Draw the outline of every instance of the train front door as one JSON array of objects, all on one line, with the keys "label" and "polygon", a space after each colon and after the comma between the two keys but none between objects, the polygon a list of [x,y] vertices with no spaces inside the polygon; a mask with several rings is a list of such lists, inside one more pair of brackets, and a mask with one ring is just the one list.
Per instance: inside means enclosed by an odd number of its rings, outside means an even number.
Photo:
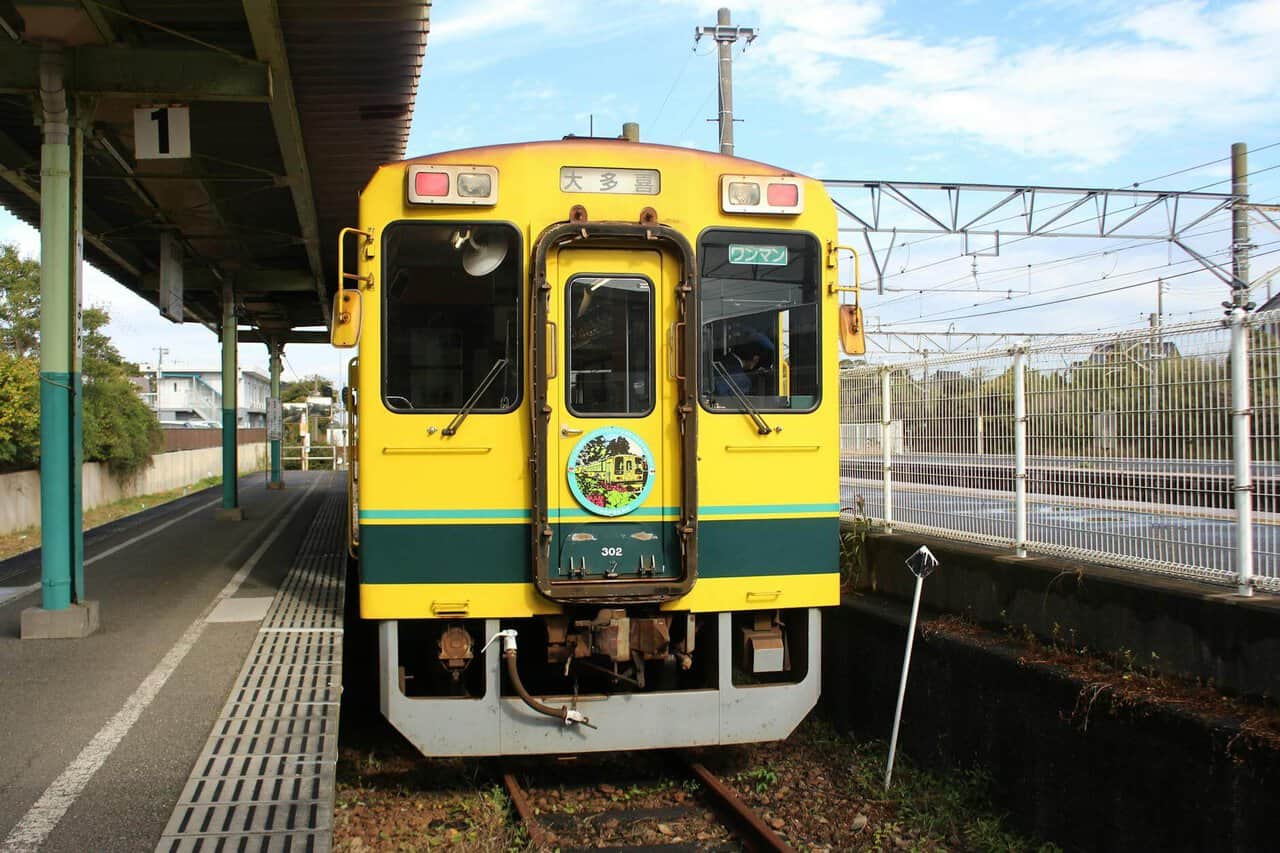
[{"label": "train front door", "polygon": [[618,595],[626,595],[625,589],[680,577],[680,542],[675,528],[680,518],[681,452],[680,426],[675,417],[677,389],[674,341],[678,317],[677,292],[678,261],[662,250],[562,248],[548,259],[548,351],[547,500],[550,535],[547,568],[550,582],[616,582]]}]

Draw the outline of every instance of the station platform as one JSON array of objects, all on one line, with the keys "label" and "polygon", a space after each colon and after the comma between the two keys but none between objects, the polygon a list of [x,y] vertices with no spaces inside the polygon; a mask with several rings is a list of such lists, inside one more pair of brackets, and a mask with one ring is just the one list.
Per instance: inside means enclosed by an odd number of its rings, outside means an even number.
[{"label": "station platform", "polygon": [[217,521],[218,491],[208,490],[86,533],[86,597],[99,601],[102,627],[84,640],[19,640],[20,611],[39,603],[39,556],[31,553],[0,563],[0,806],[0,851],[327,850],[330,840],[341,677],[342,623],[345,575],[345,484],[341,472],[287,472],[285,491],[267,491],[261,475],[241,479],[242,523]]}]

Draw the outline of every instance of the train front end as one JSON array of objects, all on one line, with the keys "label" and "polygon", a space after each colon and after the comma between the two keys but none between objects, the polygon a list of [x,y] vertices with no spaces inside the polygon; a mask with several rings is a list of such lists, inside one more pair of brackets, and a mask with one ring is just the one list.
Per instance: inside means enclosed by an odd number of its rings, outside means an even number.
[{"label": "train front end", "polygon": [[361,302],[360,310],[334,313],[360,347],[352,373],[358,446],[353,476],[353,544],[359,556],[361,616],[378,624],[379,691],[382,713],[426,755],[476,755],[555,753],[738,743],[785,738],[817,701],[820,677],[820,608],[838,602],[838,304],[835,212],[820,183],[758,163],[687,150],[615,140],[570,140],[454,152],[382,166],[361,196],[361,226],[347,235],[343,304]]}]

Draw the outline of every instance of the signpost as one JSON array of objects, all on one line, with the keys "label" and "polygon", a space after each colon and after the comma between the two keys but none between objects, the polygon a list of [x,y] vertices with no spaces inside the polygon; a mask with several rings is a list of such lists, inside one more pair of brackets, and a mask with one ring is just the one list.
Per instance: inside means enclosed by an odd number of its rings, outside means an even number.
[{"label": "signpost", "polygon": [[886,792],[890,786],[900,722],[905,693],[922,589],[923,580],[937,568],[940,563],[927,547],[923,545],[906,560],[906,565],[917,578],[908,629],[907,641],[891,737],[885,783]]},{"label": "signpost", "polygon": [[182,323],[184,319],[183,298],[183,274],[181,245],[173,232],[166,231],[161,233],[159,279],[159,306],[161,315],[176,323]]},{"label": "signpost", "polygon": [[283,429],[282,406],[280,398],[271,396],[267,401],[266,414],[267,437],[269,441],[281,441],[283,437]]},{"label": "signpost", "polygon": [[134,139],[136,159],[190,159],[190,120],[188,107],[173,105],[152,105],[134,109]]}]

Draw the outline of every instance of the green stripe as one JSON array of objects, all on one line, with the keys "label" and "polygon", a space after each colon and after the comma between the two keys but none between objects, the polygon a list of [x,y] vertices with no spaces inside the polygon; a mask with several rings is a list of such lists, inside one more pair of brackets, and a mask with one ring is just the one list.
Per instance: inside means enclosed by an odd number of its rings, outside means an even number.
[{"label": "green stripe", "polygon": [[838,571],[839,517],[827,518],[726,520],[722,521],[699,521],[698,530],[699,578],[713,578],[768,575],[832,573]]},{"label": "green stripe", "polygon": [[827,512],[838,513],[840,509],[839,503],[819,503],[815,504],[787,504],[699,506],[699,515],[719,515],[742,514],[765,515],[769,514]]},{"label": "green stripe", "polygon": [[387,509],[383,510],[369,509],[360,511],[359,516],[360,520],[422,520],[445,519],[453,520],[472,519],[513,519],[529,521],[532,513],[527,509]]},{"label": "green stripe", "polygon": [[[359,520],[418,520],[505,519],[530,520],[531,513],[529,509],[495,508],[491,509],[368,509],[359,511]],[[727,505],[721,506],[703,506],[699,508],[699,515],[721,515],[744,514],[757,515],[824,512],[839,513],[839,503],[816,504]],[[678,518],[681,511],[679,507],[643,507],[618,518],[636,519],[662,517]],[[599,519],[598,515],[579,508],[562,508],[550,510],[551,519]]]},{"label": "green stripe", "polygon": [[436,524],[432,525],[362,525],[360,531],[360,570],[362,583],[495,583],[530,582],[532,578],[530,554],[530,527],[526,524],[482,524],[452,525]]},{"label": "green stripe", "polygon": [[[397,525],[361,525],[361,579],[366,583],[531,583],[530,528],[528,524],[401,524]],[[699,575],[705,578],[795,574],[816,574],[838,572],[839,518],[830,518],[703,521],[699,526]]]}]

